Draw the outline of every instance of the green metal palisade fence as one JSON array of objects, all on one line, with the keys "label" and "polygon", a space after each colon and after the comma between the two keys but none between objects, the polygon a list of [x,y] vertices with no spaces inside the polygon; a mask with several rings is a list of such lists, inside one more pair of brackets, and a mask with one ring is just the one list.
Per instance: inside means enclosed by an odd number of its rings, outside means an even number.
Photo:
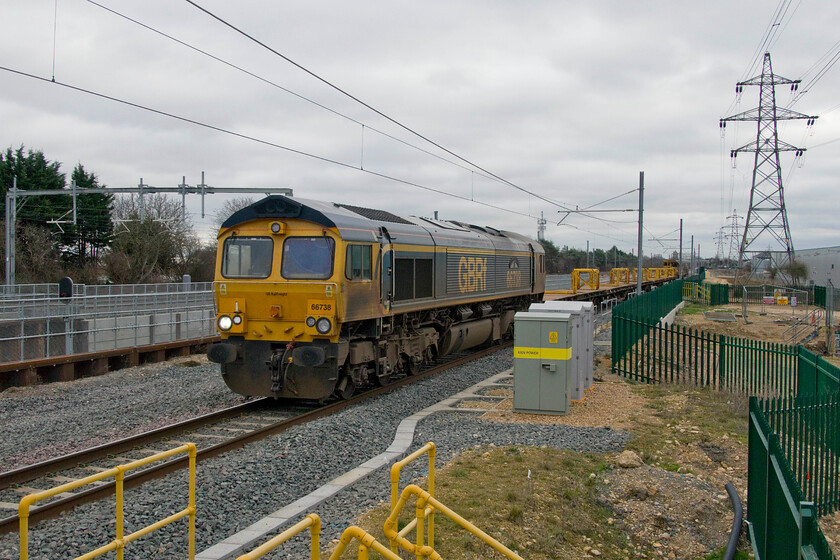
[{"label": "green metal palisade fence", "polygon": [[[762,396],[776,396],[796,394],[798,383],[797,361],[801,353],[795,346],[720,335],[678,326],[651,325],[643,321],[621,316],[613,316],[613,328],[623,353],[615,352],[612,358],[614,373],[642,382],[687,384],[740,394]],[[817,384],[817,374],[811,376]]]},{"label": "green metal palisade fence", "polygon": [[837,395],[840,390],[840,369],[824,358],[800,346],[798,350],[799,354],[798,362],[799,374],[799,395],[819,395],[832,394]]},{"label": "green metal palisade fence", "polygon": [[777,437],[781,451],[787,462],[805,500],[813,502],[816,514],[820,516],[836,511],[840,505],[840,483],[838,479],[840,462],[840,402],[835,395],[818,395],[801,397],[783,397],[767,399],[753,399],[763,415],[764,422]]},{"label": "green metal palisade fence", "polygon": [[[753,550],[758,560],[811,558],[825,560],[831,560],[835,558],[817,522],[818,516],[836,510],[838,505],[837,419],[838,399],[823,396],[773,399],[761,400],[755,397],[750,398],[748,475],[748,524]],[[826,442],[835,444],[833,450]]]},{"label": "green metal palisade fence", "polygon": [[[681,302],[683,282],[702,282],[702,276],[679,280],[614,307],[612,321],[612,371],[630,379],[651,383],[682,383],[713,388],[717,390],[750,395],[748,490],[748,522],[753,551],[759,560],[805,558],[831,560],[835,558],[817,523],[818,516],[840,510],[840,368],[802,347],[712,334],[686,328],[660,325],[660,320]],[[814,300],[825,302],[825,293],[815,289]]]}]

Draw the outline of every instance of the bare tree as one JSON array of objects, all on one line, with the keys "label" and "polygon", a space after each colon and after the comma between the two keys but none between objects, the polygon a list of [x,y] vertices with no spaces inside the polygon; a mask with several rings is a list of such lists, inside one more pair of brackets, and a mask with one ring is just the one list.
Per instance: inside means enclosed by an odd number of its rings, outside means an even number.
[{"label": "bare tree", "polygon": [[214,213],[214,222],[218,229],[220,228],[222,223],[235,212],[252,204],[256,201],[251,197],[244,196],[242,197],[235,197],[226,200],[218,211]]},{"label": "bare tree", "polygon": [[19,227],[17,235],[16,262],[16,280],[20,283],[45,283],[56,282],[65,275],[61,255],[57,248],[54,237],[49,231],[42,227],[32,224],[26,224]]},{"label": "bare tree", "polygon": [[183,216],[180,203],[161,194],[143,196],[142,204],[139,196],[119,197],[114,202],[115,237],[110,252],[105,258],[105,270],[110,280],[116,283],[143,283],[180,280],[190,255],[199,248],[200,244],[191,222]]}]

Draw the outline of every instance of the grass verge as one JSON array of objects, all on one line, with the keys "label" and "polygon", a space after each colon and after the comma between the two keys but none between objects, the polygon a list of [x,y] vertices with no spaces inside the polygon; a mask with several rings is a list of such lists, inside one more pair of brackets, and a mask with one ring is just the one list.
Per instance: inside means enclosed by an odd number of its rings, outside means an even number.
[{"label": "grass verge", "polygon": [[[596,483],[597,474],[607,468],[604,456],[596,454],[583,454],[559,449],[519,447],[491,447],[470,450],[458,456],[436,474],[436,497],[445,505],[519,554],[532,560],[580,558],[582,550],[609,559],[626,557],[627,537],[614,526],[609,507],[599,501]],[[443,558],[503,558],[500,554],[441,514],[435,516],[436,549]],[[389,512],[386,504],[362,517],[361,524],[366,530],[377,527],[372,533],[382,542],[386,542],[381,528]],[[401,517],[401,528],[414,516],[414,500]]]}]

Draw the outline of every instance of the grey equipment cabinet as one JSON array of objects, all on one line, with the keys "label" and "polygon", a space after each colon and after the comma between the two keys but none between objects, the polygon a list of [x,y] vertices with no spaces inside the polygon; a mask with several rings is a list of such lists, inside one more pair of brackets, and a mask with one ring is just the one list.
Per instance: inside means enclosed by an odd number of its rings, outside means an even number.
[{"label": "grey equipment cabinet", "polygon": [[[545,301],[547,302],[530,304],[529,311],[570,313],[573,317],[573,332],[572,336],[573,362],[572,384],[573,388],[571,399],[575,401],[583,398],[583,391],[592,388],[594,381],[594,306],[592,302],[567,301]],[[580,392],[574,390],[575,385],[580,387]]]},{"label": "grey equipment cabinet", "polygon": [[568,413],[570,404],[571,360],[571,314],[552,312],[545,313],[520,312],[515,315],[514,340],[514,398],[513,407],[515,412],[550,414],[560,415]]}]

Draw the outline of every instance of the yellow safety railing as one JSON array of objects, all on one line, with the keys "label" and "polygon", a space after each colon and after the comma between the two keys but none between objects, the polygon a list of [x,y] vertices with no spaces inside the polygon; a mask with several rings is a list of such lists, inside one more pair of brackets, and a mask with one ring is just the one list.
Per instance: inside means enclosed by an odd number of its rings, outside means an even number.
[{"label": "yellow safety railing", "polygon": [[[372,549],[389,560],[402,560],[402,558],[377,541],[373,536],[356,526],[351,526],[345,530],[339,540],[339,544],[330,557],[330,560],[336,560],[341,557],[346,548],[355,537],[360,543],[358,553],[359,560],[368,560],[369,556],[369,550]],[[432,551],[433,555],[429,557],[435,560],[441,559],[436,552]]]},{"label": "yellow safety railing", "polygon": [[711,289],[707,286],[693,282],[685,282],[683,285],[683,299],[686,300],[698,302],[702,302],[708,304],[710,303],[710,295]]},{"label": "yellow safety railing", "polygon": [[[580,289],[598,290],[600,286],[600,272],[596,269],[573,269],[571,277],[571,290],[546,290],[546,294],[577,294]],[[616,286],[637,282],[638,268],[615,268],[610,270],[609,286]],[[642,281],[652,281],[676,277],[678,271],[673,267],[642,268]]]},{"label": "yellow safety railing", "polygon": [[597,269],[573,269],[571,281],[572,283],[572,290],[575,294],[581,287],[584,287],[593,290],[599,289],[600,285],[600,271]]},{"label": "yellow safety railing", "polygon": [[[195,520],[196,516],[195,495],[195,480],[196,446],[190,442],[171,450],[159,453],[149,457],[109,469],[96,474],[43,491],[27,495],[19,503],[18,514],[20,522],[20,560],[28,560],[28,530],[29,512],[32,505],[38,502],[65,492],[112,477],[115,477],[116,511],[116,521],[115,538],[111,543],[78,557],[74,560],[88,560],[115,550],[117,560],[123,560],[123,549],[128,543],[185,517],[189,517],[188,554],[190,560],[195,558]],[[187,453],[189,458],[189,488],[188,507],[166,518],[126,536],[124,534],[123,503],[123,485],[126,472],[182,453]]]},{"label": "yellow safety railing", "polygon": [[259,547],[248,553],[237,557],[237,560],[255,560],[270,552],[279,545],[284,543],[294,537],[308,528],[310,529],[311,541],[311,560],[320,560],[320,544],[321,522],[319,515],[313,513],[285,531],[274,537]]},{"label": "yellow safety railing", "polygon": [[[320,560],[320,544],[321,522],[320,517],[313,513],[285,531],[274,537],[249,553],[239,556],[236,560],[257,560],[305,530],[309,527],[311,538],[311,560]],[[356,526],[351,526],[344,531],[336,548],[330,556],[330,560],[340,558],[350,543],[354,538],[359,541],[358,558],[364,560],[369,559],[369,550],[372,549],[390,560],[402,560],[399,556],[377,541],[373,536]]]},{"label": "yellow safety railing", "polygon": [[630,270],[627,268],[615,268],[610,270],[610,284],[613,285],[625,284],[630,283]]},{"label": "yellow safety railing", "polygon": [[[428,493],[434,497],[435,485],[434,470],[436,449],[434,442],[430,442],[401,460],[393,464],[390,471],[391,489],[391,512],[396,507],[399,497],[399,481],[401,469],[408,464],[425,454],[428,454],[429,461],[428,476]],[[428,525],[429,545],[434,547],[434,510],[430,507],[426,513],[429,520]],[[403,536],[415,528],[417,520],[413,520],[400,531],[399,536]],[[392,539],[390,541],[391,550],[396,553],[398,549],[396,540]]]},{"label": "yellow safety railing", "polygon": [[[374,536],[355,526],[348,527],[342,534],[336,547],[328,560],[338,560],[354,539],[359,541],[358,556],[359,560],[368,560],[370,549],[389,560],[403,560],[397,553],[400,547],[419,559],[441,560],[441,555],[433,549],[433,512],[441,513],[508,558],[514,560],[523,560],[520,556],[437,500],[432,496],[435,446],[430,442],[391,467],[392,490],[398,485],[400,469],[428,452],[430,462],[429,473],[430,491],[425,491],[415,484],[407,485],[392,504],[391,511],[383,526],[385,537],[398,545],[393,551],[377,541]],[[311,534],[311,560],[320,560],[319,540],[321,531],[321,519],[316,513],[310,515],[249,553],[239,556],[236,560],[257,560],[308,528]],[[401,531],[397,531],[399,515],[412,495],[417,497],[414,519]],[[412,543],[405,536],[412,528],[416,529],[416,542]],[[425,541],[428,518],[428,545]]]},{"label": "yellow safety railing", "polygon": [[[400,547],[412,554],[417,555],[418,559],[426,557],[436,560],[441,556],[430,546],[424,544],[424,521],[426,509],[430,506],[436,511],[446,516],[506,557],[515,560],[522,560],[520,556],[437,500],[428,493],[416,485],[412,484],[407,486],[403,491],[397,504],[386,521],[383,528],[386,537],[397,540]],[[415,509],[417,536],[417,542],[413,543],[400,535],[396,529],[399,515],[411,495],[418,497]]]}]

